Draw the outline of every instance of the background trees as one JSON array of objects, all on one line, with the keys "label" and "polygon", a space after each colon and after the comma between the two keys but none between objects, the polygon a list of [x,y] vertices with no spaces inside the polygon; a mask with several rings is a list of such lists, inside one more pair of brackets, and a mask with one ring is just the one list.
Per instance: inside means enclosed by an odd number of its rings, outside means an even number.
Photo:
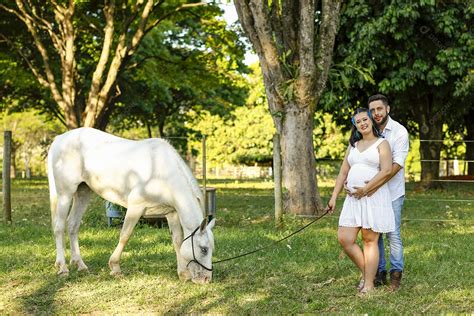
[{"label": "background trees", "polygon": [[[8,18],[2,20],[2,34],[3,44],[17,51],[42,87],[48,90],[54,102],[53,112],[69,128],[88,126],[104,129],[116,103],[116,98],[122,93],[117,80],[126,69],[140,45],[144,37],[158,25],[172,17],[176,18],[188,28],[197,23],[205,24],[219,14],[217,7],[200,2],[179,0],[155,2],[151,0],[134,2],[107,0],[102,3],[94,2],[77,2],[72,0],[65,2],[48,1],[48,5],[40,5],[26,0],[16,0],[0,4],[3,14],[9,14]],[[24,27],[18,27],[21,22]],[[170,36],[177,35],[170,32]],[[191,41],[190,45],[196,44]]]},{"label": "background trees", "polygon": [[128,67],[119,83],[122,87],[122,94],[117,99],[117,105],[114,114],[115,122],[121,124],[124,128],[139,121],[145,124],[150,130],[149,137],[155,136],[159,137],[185,135],[175,129],[179,128],[184,129],[185,114],[192,109],[195,113],[205,109],[220,115],[225,115],[245,101],[246,91],[241,73],[246,72],[248,68],[242,63],[244,48],[233,30],[226,27],[225,21],[214,18],[219,12],[209,10],[201,16],[184,21],[170,20],[150,33]]},{"label": "background trees", "polygon": [[[439,160],[444,136],[443,124],[448,125],[451,130],[463,131],[469,125],[459,124],[468,114],[473,105],[469,98],[473,90],[473,77],[474,61],[470,56],[474,54],[473,37],[468,25],[472,25],[473,7],[462,1],[419,1],[415,3],[410,2],[376,1],[350,1],[344,7],[335,52],[335,63],[346,65],[360,65],[372,73],[374,81],[361,80],[362,74],[353,67],[346,67],[341,70],[343,84],[332,91],[332,99],[327,96],[325,100],[330,101],[340,114],[345,112],[339,108],[343,104],[355,104],[357,100],[366,100],[370,94],[381,92],[390,97],[393,115],[422,140],[433,140],[420,142],[420,154],[422,162],[422,172],[421,177],[426,188],[435,185],[439,174]],[[333,96],[344,96],[339,99]]]},{"label": "background trees", "polygon": [[[267,46],[274,52],[264,56],[263,75],[255,68],[249,76],[242,61],[244,50],[240,30],[225,25],[218,7],[212,4],[200,5],[194,1],[158,1],[147,17],[147,23],[159,22],[142,37],[141,42],[124,57],[117,73],[110,70],[120,44],[120,31],[127,21],[132,21],[124,43],[130,43],[146,4],[142,1],[128,7],[121,1],[61,3],[39,8],[23,1],[1,1],[0,16],[0,104],[4,128],[11,128],[8,122],[32,121],[30,131],[42,129],[34,120],[51,121],[54,116],[67,127],[84,124],[86,116],[95,121],[94,126],[133,138],[179,136],[188,138],[172,142],[185,153],[192,149],[193,156],[199,154],[201,144],[195,143],[203,133],[208,136],[208,157],[216,164],[268,164],[271,160],[271,135],[275,130],[287,135],[284,168],[298,180],[287,184],[288,194],[308,206],[307,198],[317,202],[316,183],[308,184],[315,176],[305,171],[314,169],[314,158],[339,158],[344,151],[344,132],[350,127],[348,118],[355,107],[364,106],[369,95],[380,91],[391,98],[393,116],[407,126],[413,138],[473,140],[473,59],[473,39],[468,27],[472,22],[472,8],[462,1],[420,1],[416,3],[384,1],[350,1],[342,5],[340,29],[336,37],[333,63],[327,68],[314,67],[314,77],[305,77],[304,72],[312,63],[303,63],[305,49],[313,47],[314,62],[327,59],[328,55],[318,55],[321,36],[325,37],[323,2],[314,12],[314,46],[304,46],[296,33],[286,26],[290,24],[302,30],[297,10],[309,3],[263,2],[264,11],[258,11],[252,1],[239,1],[253,11],[249,23],[256,27],[264,14],[272,33]],[[458,157],[474,161],[474,141],[458,147],[452,142],[415,142],[411,143],[420,153],[410,153],[408,171],[417,173],[421,153],[424,183],[429,188],[436,180],[440,166],[434,160]],[[98,87],[99,95],[110,75],[115,78],[101,110],[92,117],[86,111],[90,93],[106,41],[107,18],[105,10],[115,4],[113,19],[114,29],[109,52]],[[74,81],[67,81],[66,30],[59,30],[68,26],[55,21],[71,7],[75,10],[71,17],[74,28]],[[36,28],[37,39],[44,45],[61,102],[54,96],[46,65],[24,21],[27,16]],[[58,104],[69,102],[74,89],[73,114],[67,114]],[[308,160],[311,167],[290,167],[298,159]],[[322,87],[315,78],[327,74],[329,78]],[[23,159],[17,155],[19,169],[25,168]],[[313,99],[305,97],[307,89],[313,89]],[[318,159],[319,170],[328,168]],[[298,196],[298,185],[307,191]],[[471,161],[468,172],[473,174],[474,165]],[[324,91],[317,106],[321,86]],[[60,46],[56,47],[53,41],[59,39]]]},{"label": "background trees", "polygon": [[[33,175],[44,175],[46,171],[46,165],[44,162],[50,142],[52,142],[53,138],[64,131],[64,127],[59,122],[49,120],[47,116],[39,113],[35,110],[18,112],[0,117],[0,125],[3,129],[12,131],[13,136],[12,143],[12,168],[11,173],[13,178],[20,174],[25,178],[29,178]],[[3,136],[0,142],[3,147]]]}]

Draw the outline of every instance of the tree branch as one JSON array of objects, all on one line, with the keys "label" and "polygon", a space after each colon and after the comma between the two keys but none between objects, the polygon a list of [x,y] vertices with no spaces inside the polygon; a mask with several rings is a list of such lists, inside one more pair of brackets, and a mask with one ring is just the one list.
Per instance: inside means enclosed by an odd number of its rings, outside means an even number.
[{"label": "tree branch", "polygon": [[300,76],[310,78],[314,76],[314,49],[313,42],[315,34],[315,24],[314,20],[315,10],[315,5],[314,0],[300,0],[299,15],[298,39],[299,45],[300,71]]},{"label": "tree branch", "polygon": [[107,65],[113,40],[114,26],[115,5],[115,1],[111,0],[109,4],[107,0],[104,8],[104,12],[106,23],[104,30],[104,42],[102,48],[101,54],[95,70],[92,77],[91,87],[88,98],[85,112],[89,111],[93,111],[93,107],[97,102],[98,94],[102,80],[105,69]]},{"label": "tree branch", "polygon": [[283,1],[281,11],[281,22],[284,36],[282,36],[283,42],[286,49],[291,49],[292,53],[291,60],[292,63],[298,58],[297,49],[298,45],[297,40],[297,27],[295,27],[299,24],[298,15],[298,1]]},{"label": "tree branch", "polygon": [[278,80],[278,84],[283,83],[283,78],[280,65],[280,59],[278,53],[278,49],[272,35],[268,8],[266,5],[266,1],[250,1],[249,6],[250,9],[254,18],[254,26],[257,33],[258,38],[263,49],[263,56],[265,59],[274,78]]},{"label": "tree branch", "polygon": [[335,39],[339,22],[339,16],[342,0],[322,0],[322,11],[321,16],[322,18],[319,35],[319,40],[317,48],[318,56],[316,60],[316,80],[315,103],[319,102],[321,95],[324,90],[326,83],[332,58]]},{"label": "tree branch", "polygon": [[239,21],[244,31],[249,39],[253,45],[255,50],[259,56],[263,56],[263,48],[258,37],[258,35],[254,25],[254,18],[248,4],[246,0],[234,0],[234,4],[238,15]]},{"label": "tree branch", "polygon": [[310,111],[313,111],[315,103],[314,102],[315,72],[314,44],[315,28],[314,15],[315,17],[315,5],[314,0],[299,0],[299,16],[298,39],[299,74],[296,83],[297,91],[296,96],[299,100],[299,105],[303,107],[310,107]]},{"label": "tree branch", "polygon": [[145,31],[148,18],[153,8],[153,0],[148,0],[142,13],[140,20],[139,25],[131,41],[128,46],[128,55],[133,55],[133,54],[137,48],[142,39],[145,34]]},{"label": "tree branch", "polygon": [[32,23],[32,19],[26,11],[23,2],[20,0],[16,0],[17,5],[23,17],[22,19],[26,25],[28,30],[33,37],[36,46],[42,58],[49,87],[52,93],[53,98],[56,101],[63,111],[66,111],[66,108],[60,92],[59,91],[56,85],[54,75],[50,66],[48,53],[38,34],[36,29]]},{"label": "tree branch", "polygon": [[75,36],[73,22],[72,23],[75,7],[74,0],[69,0],[69,4],[68,8],[64,8],[63,11],[64,18],[62,21],[64,32],[63,40],[62,40],[64,49],[63,54],[64,58],[62,60],[62,85],[63,99],[67,102],[69,107],[74,107],[75,99],[75,68],[76,64],[75,57]]},{"label": "tree branch", "polygon": [[49,84],[47,80],[42,76],[37,68],[33,65],[28,57],[23,54],[23,52],[7,37],[4,34],[0,33],[0,37],[4,39],[11,47],[15,49],[18,53],[24,60],[25,61],[32,72],[37,79],[40,84],[46,88],[49,88]]},{"label": "tree branch", "polygon": [[63,43],[61,40],[54,31],[52,23],[49,22],[40,16],[39,16],[37,12],[37,8],[28,0],[29,7],[32,14],[33,22],[39,27],[48,32],[52,40],[52,42],[55,48],[58,52],[59,53],[61,53],[63,49]]},{"label": "tree branch", "polygon": [[24,17],[17,11],[6,6],[2,4],[0,4],[0,8],[1,8],[7,12],[8,12],[15,15],[21,20],[24,22],[25,22]]},{"label": "tree branch", "polygon": [[[271,111],[280,113],[285,111],[285,105],[284,98],[280,90],[284,83],[284,79],[279,58],[278,51],[271,32],[268,9],[261,1],[251,0],[234,0],[234,4],[236,8],[239,19],[243,29],[258,54],[262,71],[268,103]],[[277,130],[281,133],[282,123],[281,115],[273,116]]]},{"label": "tree branch", "polygon": [[[140,17],[139,25],[132,37],[131,41],[127,44],[127,36],[130,32],[127,25],[131,24],[133,20],[129,19],[125,24],[121,34],[120,34],[114,57],[108,70],[104,84],[96,94],[90,94],[90,102],[87,102],[84,121],[84,126],[94,126],[98,117],[100,116],[110,95],[110,91],[116,80],[118,75],[122,68],[124,59],[127,57],[129,52],[135,50],[143,37],[146,24],[149,15],[154,5],[153,0],[147,0]],[[141,6],[143,0],[136,4]]]},{"label": "tree branch", "polygon": [[[200,2],[196,3],[184,4],[179,7],[176,8],[172,11],[162,16],[151,23],[145,30],[145,35],[149,32],[160,23],[167,18],[178,12],[189,8],[196,7],[208,4],[204,2]],[[160,1],[157,5],[161,5],[164,1]],[[157,6],[156,4],[153,9],[154,11]]]}]

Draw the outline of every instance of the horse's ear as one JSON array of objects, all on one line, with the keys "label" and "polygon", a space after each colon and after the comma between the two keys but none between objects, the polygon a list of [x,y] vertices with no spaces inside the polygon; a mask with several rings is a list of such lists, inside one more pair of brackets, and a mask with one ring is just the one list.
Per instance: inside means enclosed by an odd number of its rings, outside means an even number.
[{"label": "horse's ear", "polygon": [[204,231],[207,225],[207,218],[208,217],[204,218],[200,226],[200,230],[201,232]]},{"label": "horse's ear", "polygon": [[207,226],[211,231],[215,225],[215,218],[213,218],[209,223]]}]

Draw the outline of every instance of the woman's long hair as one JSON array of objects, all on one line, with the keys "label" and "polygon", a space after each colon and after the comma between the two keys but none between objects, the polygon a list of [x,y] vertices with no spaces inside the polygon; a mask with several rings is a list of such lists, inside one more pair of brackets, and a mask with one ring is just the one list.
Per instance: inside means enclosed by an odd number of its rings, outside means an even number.
[{"label": "woman's long hair", "polygon": [[378,128],[376,123],[372,116],[372,115],[369,109],[363,108],[357,108],[353,114],[351,120],[352,126],[351,135],[349,141],[352,147],[355,147],[355,143],[360,140],[362,139],[362,134],[358,132],[355,121],[355,115],[365,112],[368,116],[372,122],[372,131],[375,137],[383,137],[379,129]]}]

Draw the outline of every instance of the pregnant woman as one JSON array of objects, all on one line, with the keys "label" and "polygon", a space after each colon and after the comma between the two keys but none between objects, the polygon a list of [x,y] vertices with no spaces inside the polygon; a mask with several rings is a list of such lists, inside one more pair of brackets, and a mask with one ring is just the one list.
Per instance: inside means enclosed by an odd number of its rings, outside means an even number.
[{"label": "pregnant woman", "polygon": [[[392,208],[390,193],[387,185],[385,184],[370,196],[365,196],[359,199],[348,194],[344,202],[339,221],[338,239],[345,252],[361,271],[362,277],[358,287],[360,295],[365,295],[374,289],[374,281],[379,258],[378,245],[379,233],[392,232],[395,228],[394,214]],[[392,164],[391,150],[387,141],[382,138],[368,109],[358,108],[352,118],[352,131],[349,145],[343,162],[328,206],[331,212],[335,210],[336,200],[346,181],[349,189],[354,191],[359,187],[365,192],[369,192],[375,187],[389,178]],[[355,241],[360,230],[362,234],[363,251]]]}]

